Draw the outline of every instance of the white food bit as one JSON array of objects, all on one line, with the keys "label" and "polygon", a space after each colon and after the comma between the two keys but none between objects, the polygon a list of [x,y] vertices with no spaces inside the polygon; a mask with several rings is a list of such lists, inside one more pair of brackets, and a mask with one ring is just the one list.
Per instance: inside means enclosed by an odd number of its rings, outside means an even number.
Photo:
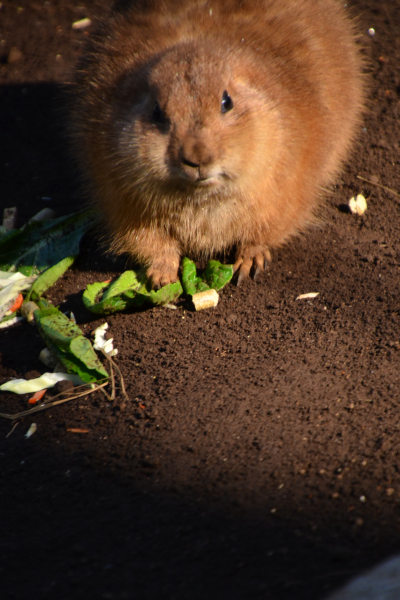
[{"label": "white food bit", "polygon": [[48,348],[44,348],[40,353],[39,356],[39,360],[46,366],[50,368],[54,369],[57,363],[57,359]]},{"label": "white food bit", "polygon": [[2,328],[6,328],[12,326],[20,321],[24,320],[24,317],[18,316],[16,316],[3,322],[0,322],[0,329]]},{"label": "white food bit", "polygon": [[209,308],[214,307],[218,304],[219,297],[217,291],[212,289],[197,293],[192,296],[192,300],[196,311],[197,311]]},{"label": "white food bit", "polygon": [[375,35],[375,29],[373,28],[369,28],[368,30],[368,34],[370,37],[374,37]]},{"label": "white food bit", "polygon": [[29,223],[35,222],[39,222],[47,220],[54,219],[56,215],[55,211],[52,209],[48,208],[44,208],[32,217],[29,221]]},{"label": "white food bit", "polygon": [[360,216],[364,214],[367,209],[367,203],[365,198],[362,194],[358,194],[356,197],[352,197],[349,201],[348,205],[350,210],[352,214],[356,214]]},{"label": "white food bit", "polygon": [[72,24],[72,29],[77,30],[81,30],[86,28],[90,26],[92,22],[90,18],[83,18],[83,19],[76,21]]},{"label": "white food bit", "polygon": [[25,438],[29,438],[30,437],[36,432],[37,428],[37,427],[36,423],[32,423],[29,429],[25,435]]},{"label": "white food bit", "polygon": [[1,271],[0,272],[0,289],[1,289],[10,284],[16,281],[21,280],[27,279],[27,276],[26,276],[19,272]]},{"label": "white food bit", "polygon": [[34,314],[35,310],[39,309],[38,305],[35,302],[31,301],[24,301],[21,308],[21,315],[26,319],[29,324],[33,325],[35,321]]},{"label": "white food bit", "polygon": [[307,293],[299,295],[296,299],[297,300],[308,299],[312,299],[318,296],[319,294],[319,292],[314,292],[310,293]]},{"label": "white food bit", "polygon": [[5,383],[0,386],[0,391],[7,391],[19,394],[32,393],[45,389],[53,387],[58,381],[65,380],[71,381],[76,385],[80,385],[84,383],[79,376],[73,374],[59,373],[44,373],[43,375],[37,378],[29,380],[23,379],[13,379]]},{"label": "white food bit", "polygon": [[104,323],[104,324],[98,327],[95,331],[95,336],[94,349],[98,351],[103,351],[109,356],[115,356],[118,352],[118,350],[113,348],[113,338],[107,339],[105,338],[106,334],[106,330],[108,329],[108,323]]}]

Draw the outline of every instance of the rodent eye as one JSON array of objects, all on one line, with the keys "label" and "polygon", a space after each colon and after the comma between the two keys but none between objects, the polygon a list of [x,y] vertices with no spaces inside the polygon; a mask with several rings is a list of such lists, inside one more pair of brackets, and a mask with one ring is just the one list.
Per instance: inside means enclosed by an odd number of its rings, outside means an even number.
[{"label": "rodent eye", "polygon": [[233,102],[226,89],[223,93],[222,97],[221,106],[221,111],[223,114],[233,109]]},{"label": "rodent eye", "polygon": [[154,122],[159,123],[163,123],[165,122],[165,118],[164,114],[159,105],[157,101],[156,101],[153,108],[153,112],[152,115]]}]

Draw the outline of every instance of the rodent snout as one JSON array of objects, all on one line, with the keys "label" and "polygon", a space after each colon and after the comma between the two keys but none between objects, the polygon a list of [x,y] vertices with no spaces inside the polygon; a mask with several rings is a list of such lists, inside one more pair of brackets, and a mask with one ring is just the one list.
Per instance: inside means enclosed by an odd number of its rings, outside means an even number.
[{"label": "rodent snout", "polygon": [[196,139],[189,139],[182,144],[179,155],[183,172],[193,180],[204,180],[215,175],[213,167],[215,162],[214,155],[203,141]]}]

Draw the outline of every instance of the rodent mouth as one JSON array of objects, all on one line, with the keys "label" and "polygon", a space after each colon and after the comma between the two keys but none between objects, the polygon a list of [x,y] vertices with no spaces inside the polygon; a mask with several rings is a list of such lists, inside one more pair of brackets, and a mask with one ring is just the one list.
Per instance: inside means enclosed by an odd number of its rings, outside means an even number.
[{"label": "rodent mouth", "polygon": [[211,173],[211,171],[207,176],[207,173],[188,173],[182,170],[173,170],[175,171],[170,173],[171,179],[171,184],[173,180],[179,188],[197,190],[205,189],[210,190],[217,190],[224,187],[230,183],[233,178],[228,174],[223,171]]},{"label": "rodent mouth", "polygon": [[219,176],[215,176],[204,178],[199,178],[192,182],[197,187],[218,187],[222,185],[223,183],[222,178],[219,174]]}]

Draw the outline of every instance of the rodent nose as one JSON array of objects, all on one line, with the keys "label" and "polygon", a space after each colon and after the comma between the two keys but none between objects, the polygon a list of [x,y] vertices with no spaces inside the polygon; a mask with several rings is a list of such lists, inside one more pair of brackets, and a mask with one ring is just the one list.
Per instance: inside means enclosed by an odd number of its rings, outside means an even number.
[{"label": "rodent nose", "polygon": [[202,166],[207,166],[213,162],[213,158],[211,153],[207,147],[203,142],[196,140],[190,140],[184,144],[181,149],[181,160],[184,165],[193,168],[198,168]]},{"label": "rodent nose", "polygon": [[182,157],[182,163],[187,166],[194,168],[199,168],[200,165],[189,160],[183,156]]}]

